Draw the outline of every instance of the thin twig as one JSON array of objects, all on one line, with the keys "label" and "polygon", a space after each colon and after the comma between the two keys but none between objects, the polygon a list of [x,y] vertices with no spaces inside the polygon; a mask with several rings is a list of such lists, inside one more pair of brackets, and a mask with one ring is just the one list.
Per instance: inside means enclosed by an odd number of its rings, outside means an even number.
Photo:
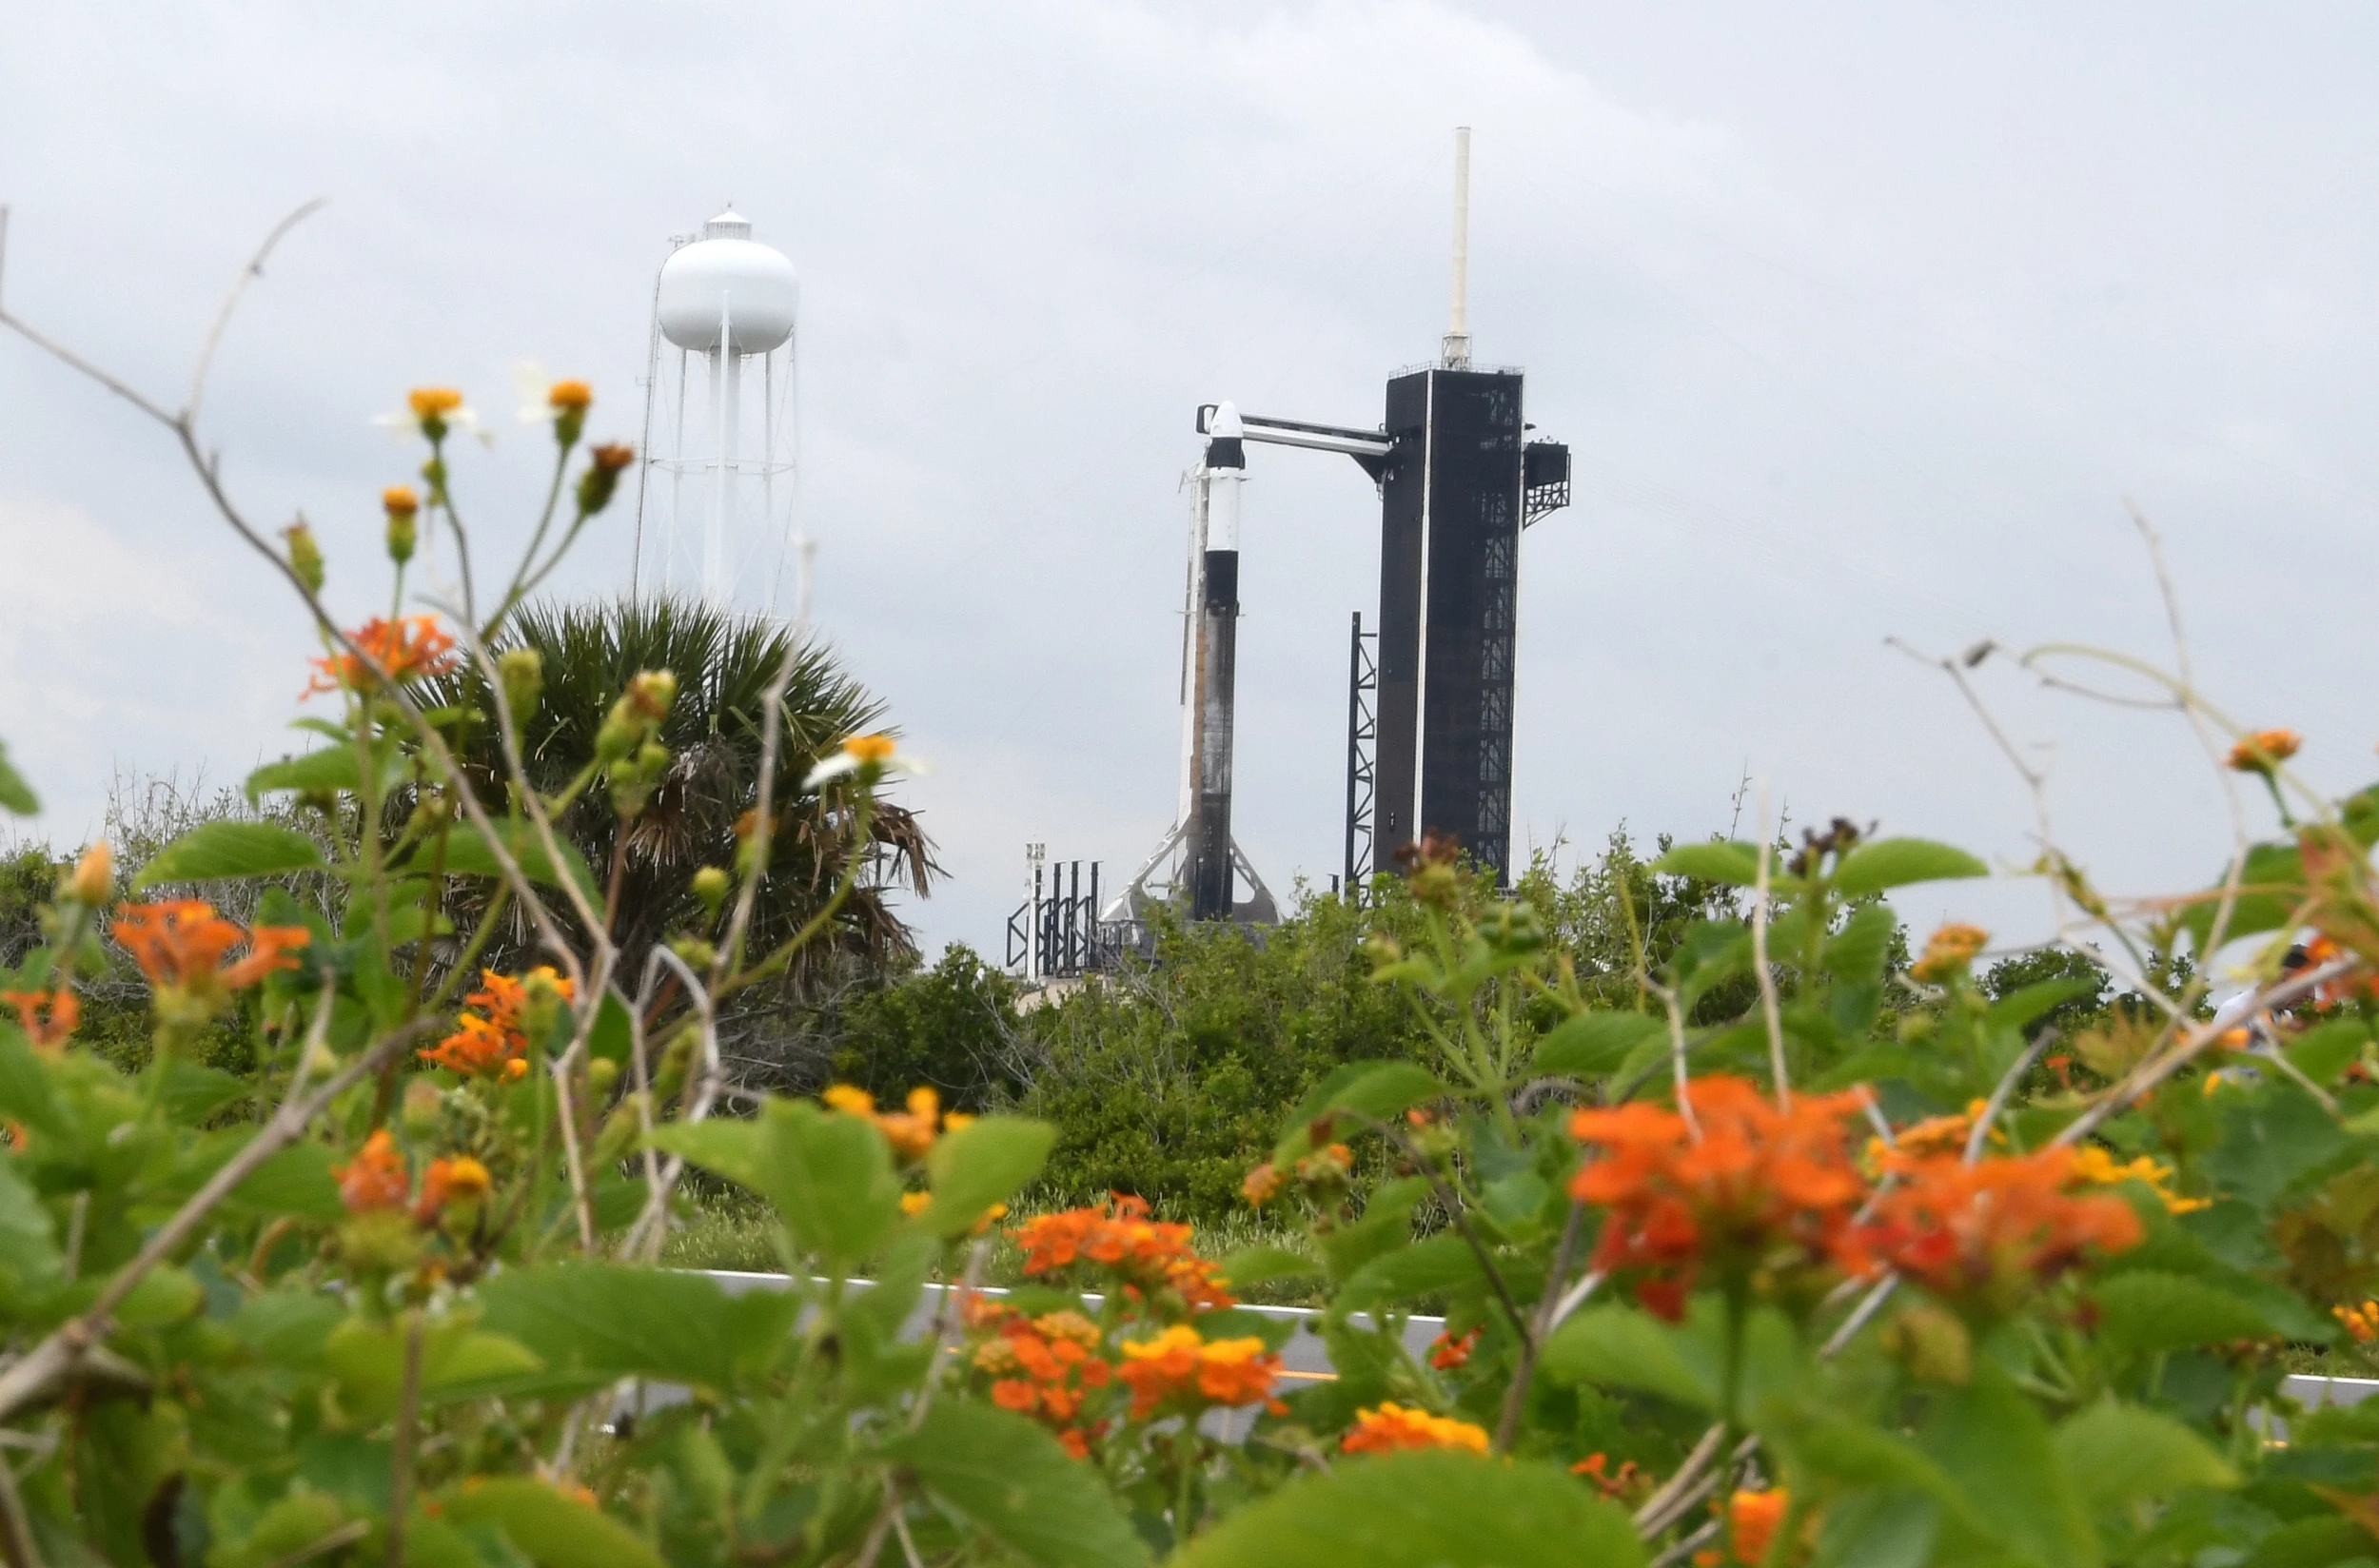
[{"label": "thin twig", "polygon": [[1523,1339],[1519,1361],[1502,1407],[1492,1453],[1508,1453],[1513,1441],[1542,1345],[1553,1323],[1553,1313],[1558,1303],[1555,1288],[1564,1279],[1583,1233],[1585,1209],[1583,1204],[1573,1200],[1546,1278],[1547,1286],[1541,1295],[1533,1329]]},{"label": "thin twig", "polygon": [[282,219],[269,232],[230,286],[203,344],[194,368],[189,391],[180,417],[181,421],[194,426],[200,410],[206,382],[215,355],[245,291],[252,280],[262,276],[265,263],[283,238],[299,224],[327,204],[327,197],[318,197],[305,203]]},{"label": "thin twig", "polygon": [[1754,963],[1770,1049],[1772,1077],[1779,1107],[1789,1113],[1792,1104],[1779,1000],[1775,975],[1769,963],[1768,948],[1771,835],[1766,784],[1762,781],[1759,794],[1760,838],[1752,916]]}]

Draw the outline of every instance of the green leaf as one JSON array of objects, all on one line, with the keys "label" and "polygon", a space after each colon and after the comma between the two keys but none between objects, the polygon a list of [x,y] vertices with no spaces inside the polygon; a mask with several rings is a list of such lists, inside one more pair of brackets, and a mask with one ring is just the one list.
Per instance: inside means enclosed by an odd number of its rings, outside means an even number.
[{"label": "green leaf", "polygon": [[17,815],[28,816],[37,814],[41,809],[36,794],[9,758],[5,743],[0,741],[0,808]]},{"label": "green leaf", "polygon": [[1305,1255],[1280,1247],[1254,1246],[1241,1249],[1223,1259],[1220,1265],[1225,1282],[1236,1288],[1293,1279],[1319,1278],[1324,1272],[1322,1264]]},{"label": "green leaf", "polygon": [[2239,1485],[2239,1476],[2199,1436],[2167,1415],[2109,1401],[2094,1404],[2072,1417],[2057,1429],[2054,1441],[2058,1462],[2074,1482],[2087,1505],[2097,1510],[2117,1507],[2136,1499],[2159,1498],[2185,1488],[2231,1488]]},{"label": "green leaf", "polygon": [[2038,1411],[1993,1363],[1982,1362],[1969,1384],[1943,1397],[1921,1434],[1922,1446],[1958,1484],[1977,1519],[2046,1568],[2092,1568],[2102,1559],[2099,1544],[2074,1489],[2075,1480],[2063,1470],[2049,1429]]},{"label": "green leaf", "polygon": [[444,1499],[442,1517],[462,1525],[485,1520],[497,1524],[512,1543],[542,1568],[667,1568],[663,1558],[639,1535],[621,1523],[538,1480],[521,1477],[487,1478]]},{"label": "green leaf", "polygon": [[1537,1043],[1532,1059],[1535,1071],[1584,1078],[1605,1074],[1619,1068],[1635,1049],[1652,1039],[1665,1036],[1667,1027],[1661,1019],[1644,1013],[1588,1010],[1564,1020]]},{"label": "green leaf", "polygon": [[[2276,930],[2293,920],[2307,890],[2301,851],[2293,842],[2252,845],[2241,869],[2241,887],[2224,929],[2224,946],[2236,939]],[[2189,901],[2179,922],[2191,934],[2202,964],[2227,882],[2226,875]]]},{"label": "green leaf", "polygon": [[910,1467],[938,1501],[976,1524],[1017,1558],[1047,1568],[1133,1568],[1148,1561],[1148,1549],[1097,1471],[1070,1458],[1048,1430],[1018,1415],[986,1404],[945,1399],[935,1401],[921,1428],[888,1444],[883,1457]]},{"label": "green leaf", "polygon": [[655,1146],[681,1154],[769,1198],[800,1247],[836,1264],[852,1264],[875,1252],[897,1220],[900,1186],[885,1138],[870,1122],[854,1115],[828,1112],[808,1102],[771,1100],[756,1122],[711,1122],[657,1129]]},{"label": "green leaf", "polygon": [[1915,883],[1989,876],[1989,868],[1970,853],[1951,846],[1916,838],[1886,838],[1859,845],[1841,860],[1833,879],[1835,888],[1845,896],[1856,897]]},{"label": "green leaf", "polygon": [[1370,1260],[1349,1277],[1331,1303],[1332,1313],[1359,1311],[1436,1292],[1458,1289],[1484,1280],[1477,1256],[1460,1235],[1447,1231]]},{"label": "green leaf", "polygon": [[[555,833],[563,864],[558,872],[533,823],[496,818],[497,840],[512,854],[514,861],[531,881],[559,889],[567,883],[576,886],[592,906],[602,903],[592,873],[580,852],[562,834]],[[503,874],[494,851],[476,824],[465,819],[455,824],[447,841],[445,867],[447,874],[499,876]],[[425,869],[431,863],[425,848],[414,856],[415,869]]]},{"label": "green leaf", "polygon": [[2094,979],[2068,977],[2043,981],[2024,986],[1991,1005],[1984,1017],[1985,1028],[2021,1030],[2066,1001],[2095,994],[2101,983]]},{"label": "green leaf", "polygon": [[555,1264],[505,1270],[483,1281],[479,1289],[486,1328],[536,1348],[549,1370],[607,1382],[629,1377],[663,1378],[722,1392],[733,1390],[742,1376],[760,1370],[784,1347],[804,1299],[795,1291],[754,1291],[731,1297],[713,1280],[700,1274],[594,1264]]},{"label": "green leaf", "polygon": [[1558,1382],[1633,1389],[1653,1394],[1701,1409],[1716,1409],[1720,1391],[1681,1350],[1676,1330],[1635,1308],[1610,1304],[1577,1312],[1560,1327],[1546,1343],[1541,1360],[1544,1373]]},{"label": "green leaf", "polygon": [[1373,1459],[1340,1459],[1327,1474],[1304,1476],[1224,1519],[1171,1559],[1171,1568],[1633,1568],[1645,1560],[1627,1513],[1595,1496],[1574,1477],[1542,1461],[1502,1460],[1440,1449],[1396,1453]]},{"label": "green leaf", "polygon": [[2291,1064],[2314,1082],[2328,1085],[2359,1057],[2363,1047],[2370,1038],[2369,1025],[2360,1018],[2338,1018],[2318,1025],[2290,1043],[2285,1052]]},{"label": "green leaf", "polygon": [[[1748,887],[1758,884],[1758,847],[1742,841],[1712,841],[1673,847],[1648,868],[1651,872],[1707,881]],[[1771,883],[1778,879],[1779,869],[1771,859]]]},{"label": "green leaf", "polygon": [[249,1297],[228,1321],[231,1331],[261,1358],[276,1365],[304,1370],[314,1365],[331,1333],[345,1320],[345,1310],[338,1301],[314,1291],[279,1289]]},{"label": "green leaf", "polygon": [[308,1142],[291,1145],[267,1158],[232,1191],[226,1203],[248,1211],[276,1217],[287,1215],[323,1224],[336,1224],[346,1214],[336,1179],[331,1173],[337,1158],[327,1147]]},{"label": "green leaf", "polygon": [[2261,1207],[2278,1197],[2301,1175],[2326,1162],[2345,1146],[2347,1135],[2316,1100],[2291,1085],[2276,1084],[2224,1107],[2219,1140],[2203,1160],[2203,1169],[2220,1190]]},{"label": "green leaf", "polygon": [[1430,1185],[1425,1177],[1408,1177],[1386,1183],[1368,1195],[1363,1216],[1316,1238],[1332,1278],[1345,1280],[1374,1258],[1407,1245],[1410,1240],[1410,1214],[1413,1206],[1430,1194]]},{"label": "green leaf", "polygon": [[[324,748],[261,766],[247,776],[242,790],[251,805],[267,792],[341,792],[360,794],[363,785],[363,771],[357,748],[352,742]],[[384,800],[403,774],[403,757],[394,743],[380,746],[377,793]]]},{"label": "green leaf", "polygon": [[1880,981],[1889,958],[1892,939],[1897,928],[1897,918],[1888,906],[1878,902],[1857,910],[1825,944],[1822,954],[1825,969],[1840,983],[1867,986]]},{"label": "green leaf", "polygon": [[2275,1328],[2253,1304],[2212,1285],[2182,1275],[2146,1270],[2122,1272],[2100,1282],[2093,1295],[2099,1312],[2098,1336],[2111,1346],[2135,1353],[2153,1353],[2236,1340],[2260,1340],[2273,1336]]},{"label": "green leaf", "polygon": [[[421,1386],[425,1401],[473,1396],[484,1384],[527,1377],[545,1369],[542,1360],[527,1347],[505,1336],[479,1331],[468,1318],[457,1317],[430,1323],[424,1329]],[[401,1388],[405,1354],[405,1331],[399,1323],[375,1323],[349,1317],[336,1325],[324,1339],[320,1351],[322,1365],[342,1384],[342,1396],[359,1409],[383,1417],[394,1411]]]},{"label": "green leaf", "polygon": [[1448,1091],[1436,1077],[1410,1062],[1358,1062],[1346,1064],[1324,1079],[1299,1107],[1274,1148],[1275,1163],[1286,1163],[1305,1153],[1311,1146],[1309,1131],[1312,1123],[1342,1112],[1384,1123],[1412,1107],[1444,1097]]},{"label": "green leaf", "polygon": [[211,821],[179,837],[148,860],[134,882],[135,892],[163,883],[244,878],[327,869],[328,863],[313,838],[291,829],[265,822]]},{"label": "green leaf", "polygon": [[918,1225],[945,1238],[962,1235],[981,1221],[993,1205],[1004,1203],[1040,1173],[1056,1138],[1056,1128],[1051,1124],[1013,1117],[987,1116],[937,1140],[926,1157],[933,1202],[914,1218]]},{"label": "green leaf", "polygon": [[15,1160],[0,1160],[0,1265],[21,1282],[42,1281],[57,1273],[62,1260],[56,1246],[53,1219],[17,1170]]}]

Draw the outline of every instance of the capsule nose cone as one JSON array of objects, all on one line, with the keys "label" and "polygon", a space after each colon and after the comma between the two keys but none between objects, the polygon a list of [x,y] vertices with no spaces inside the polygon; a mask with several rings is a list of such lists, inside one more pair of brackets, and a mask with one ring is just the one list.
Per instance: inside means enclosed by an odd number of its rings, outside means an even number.
[{"label": "capsule nose cone", "polygon": [[1218,404],[1210,421],[1208,433],[1212,439],[1238,440],[1244,436],[1244,424],[1235,405],[1228,401]]}]

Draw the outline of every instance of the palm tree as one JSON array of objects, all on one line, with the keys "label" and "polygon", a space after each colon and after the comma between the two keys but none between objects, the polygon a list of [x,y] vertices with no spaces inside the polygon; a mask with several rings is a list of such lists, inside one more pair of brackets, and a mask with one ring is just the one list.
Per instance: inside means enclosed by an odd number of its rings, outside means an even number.
[{"label": "palm tree", "polygon": [[[658,736],[672,755],[664,779],[619,845],[620,818],[600,782],[573,804],[558,824],[604,881],[619,853],[620,894],[613,926],[632,987],[654,942],[704,924],[690,884],[699,868],[734,865],[737,821],[756,805],[765,690],[795,641],[789,630],[772,618],[737,615],[686,597],[527,605],[508,621],[493,649],[534,648],[543,663],[542,700],[521,727],[522,759],[531,783],[548,795],[563,788],[594,753],[597,732],[630,678],[640,671],[668,669],[678,676],[677,699]],[[800,782],[819,757],[847,736],[881,728],[885,709],[820,642],[800,644],[784,701],[775,799],[782,804],[750,935],[752,951],[765,952],[814,915],[842,874],[852,849],[841,812]],[[914,812],[879,801],[870,824],[867,865],[835,921],[798,957],[787,980],[797,990],[831,969],[881,970],[914,961],[914,938],[887,902],[896,886],[926,895],[939,870]],[[501,751],[491,723],[479,723],[465,734],[457,756],[477,782],[501,800]],[[468,668],[445,678],[431,700],[493,715],[484,676]]]}]

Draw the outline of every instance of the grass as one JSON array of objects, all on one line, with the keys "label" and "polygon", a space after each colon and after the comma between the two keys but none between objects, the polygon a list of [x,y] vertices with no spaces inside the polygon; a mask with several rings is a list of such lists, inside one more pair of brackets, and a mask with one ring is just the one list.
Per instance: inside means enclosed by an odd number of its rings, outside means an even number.
[{"label": "grass", "polygon": [[[738,1190],[695,1194],[698,1206],[692,1217],[673,1229],[661,1261],[670,1267],[779,1272],[785,1267],[777,1244],[777,1229],[774,1215],[762,1203]],[[1249,1212],[1193,1226],[1193,1245],[1202,1257],[1220,1259],[1246,1248],[1259,1246],[1303,1251],[1301,1235]],[[1057,1205],[1023,1204],[989,1235],[993,1245],[985,1261],[981,1283],[996,1287],[1025,1284],[1022,1250],[1008,1233],[1015,1224],[1037,1213],[1052,1211]],[[1325,1298],[1310,1282],[1285,1281],[1252,1286],[1240,1294],[1250,1303],[1271,1305],[1320,1305]]]}]

